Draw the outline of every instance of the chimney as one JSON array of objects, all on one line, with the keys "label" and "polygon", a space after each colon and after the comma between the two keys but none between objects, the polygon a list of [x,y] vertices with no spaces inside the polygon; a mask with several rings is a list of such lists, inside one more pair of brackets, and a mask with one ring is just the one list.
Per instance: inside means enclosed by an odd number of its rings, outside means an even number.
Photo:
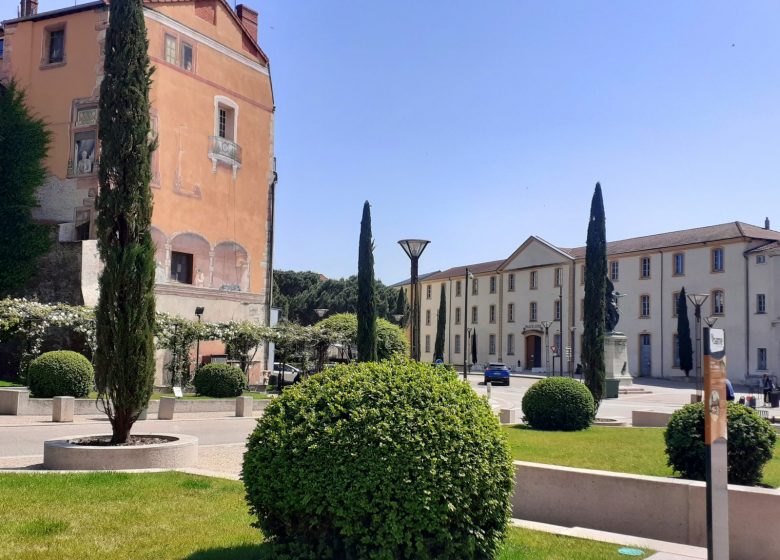
[{"label": "chimney", "polygon": [[258,38],[258,12],[253,10],[242,4],[238,4],[236,8],[237,15],[253,39],[257,42]]},{"label": "chimney", "polygon": [[767,230],[771,229],[770,228],[770,222],[768,217],[765,218],[765,223],[764,228]]},{"label": "chimney", "polygon": [[21,0],[20,5],[20,17],[26,17],[36,15],[38,12],[38,0]]}]

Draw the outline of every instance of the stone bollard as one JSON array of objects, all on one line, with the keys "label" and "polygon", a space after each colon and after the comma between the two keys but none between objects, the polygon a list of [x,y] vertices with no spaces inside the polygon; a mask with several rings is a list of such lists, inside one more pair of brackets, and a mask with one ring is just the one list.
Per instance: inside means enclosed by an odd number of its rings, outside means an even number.
[{"label": "stone bollard", "polygon": [[74,422],[75,398],[71,396],[57,396],[52,398],[52,422]]},{"label": "stone bollard", "polygon": [[254,399],[252,397],[244,396],[240,396],[236,398],[236,417],[251,417],[253,414],[253,403]]},{"label": "stone bollard", "polygon": [[26,389],[7,388],[9,389],[0,389],[0,414],[7,415],[24,415],[28,406],[30,391]]},{"label": "stone bollard", "polygon": [[499,414],[500,424],[516,424],[520,423],[521,419],[521,409],[513,408],[511,409],[501,409]]},{"label": "stone bollard", "polygon": [[487,396],[489,401],[491,398],[492,382],[486,382]]},{"label": "stone bollard", "polygon": [[176,397],[161,397],[159,402],[158,415],[158,420],[172,420],[174,415],[174,410],[176,401]]}]

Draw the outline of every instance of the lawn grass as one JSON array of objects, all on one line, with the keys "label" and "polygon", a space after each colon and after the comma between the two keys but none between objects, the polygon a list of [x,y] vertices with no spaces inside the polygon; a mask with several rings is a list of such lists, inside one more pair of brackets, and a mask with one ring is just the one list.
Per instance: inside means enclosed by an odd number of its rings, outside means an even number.
[{"label": "lawn grass", "polygon": [[7,387],[21,387],[23,386],[16,383],[8,381],[4,381],[0,380],[0,388]]},{"label": "lawn grass", "polygon": [[[580,432],[554,432],[536,431],[524,426],[508,426],[503,428],[507,435],[514,459],[547,464],[654,476],[669,477],[674,475],[671,468],[666,464],[665,446],[662,428],[628,428],[595,426]],[[764,468],[764,484],[775,488],[780,486],[780,447],[776,445],[773,457]]]},{"label": "lawn grass", "polygon": [[[103,560],[107,558],[217,560],[271,559],[269,546],[263,545],[261,533],[252,527],[241,482],[168,472],[149,474],[103,473],[62,475],[16,474],[0,475],[0,559],[29,560]],[[620,546],[512,528],[498,560],[559,560],[575,558],[579,560],[597,560],[622,557],[616,552]]]}]

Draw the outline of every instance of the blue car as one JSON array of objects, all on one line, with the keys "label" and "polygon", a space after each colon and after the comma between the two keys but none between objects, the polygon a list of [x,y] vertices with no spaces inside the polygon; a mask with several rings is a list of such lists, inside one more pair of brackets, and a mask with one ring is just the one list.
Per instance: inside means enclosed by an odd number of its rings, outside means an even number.
[{"label": "blue car", "polygon": [[498,383],[502,383],[508,386],[510,383],[510,370],[504,363],[489,363],[484,371],[484,381],[486,385],[489,381],[494,384]]}]

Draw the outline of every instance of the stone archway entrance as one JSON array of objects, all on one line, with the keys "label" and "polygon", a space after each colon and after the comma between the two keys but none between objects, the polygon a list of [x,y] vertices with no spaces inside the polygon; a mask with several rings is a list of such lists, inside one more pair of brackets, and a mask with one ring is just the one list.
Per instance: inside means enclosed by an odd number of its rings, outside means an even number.
[{"label": "stone archway entrance", "polygon": [[541,336],[534,334],[530,334],[525,336],[525,369],[530,370],[533,368],[540,368],[542,363],[542,340]]}]

